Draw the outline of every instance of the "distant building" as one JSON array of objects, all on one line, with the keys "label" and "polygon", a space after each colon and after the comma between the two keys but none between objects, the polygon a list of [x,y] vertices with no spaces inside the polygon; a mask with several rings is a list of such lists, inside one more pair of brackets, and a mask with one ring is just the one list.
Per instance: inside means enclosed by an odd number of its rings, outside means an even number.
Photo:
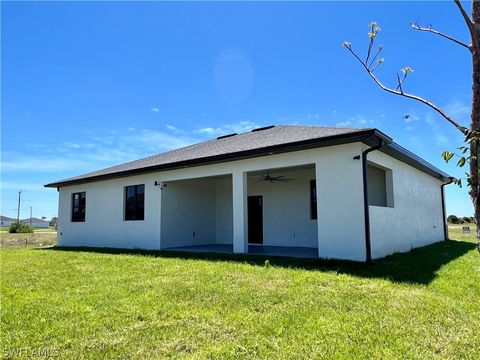
[{"label": "distant building", "polygon": [[21,222],[25,224],[30,225],[34,227],[47,228],[49,227],[49,221],[44,220],[37,218],[31,217],[33,218],[22,219]]},{"label": "distant building", "polygon": [[1,222],[0,226],[5,226],[5,227],[9,226],[13,223],[16,222],[16,219],[11,218],[4,216],[0,216],[0,220]]}]

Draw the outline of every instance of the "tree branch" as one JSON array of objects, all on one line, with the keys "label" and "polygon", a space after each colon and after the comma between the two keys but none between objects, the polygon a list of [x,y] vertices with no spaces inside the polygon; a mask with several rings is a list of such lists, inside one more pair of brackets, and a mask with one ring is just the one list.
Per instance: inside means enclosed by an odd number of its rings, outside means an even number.
[{"label": "tree branch", "polygon": [[397,71],[396,76],[397,74],[397,82],[398,84],[395,90],[400,90],[400,93],[404,93],[403,91],[402,84],[406,77],[406,73],[404,76],[403,80],[401,80],[399,75]]},{"label": "tree branch", "polygon": [[362,65],[372,79],[381,89],[385,91],[396,95],[405,97],[422,103],[428,106],[438,113],[449,122],[465,135],[466,135],[468,129],[461,125],[453,119],[440,108],[436,105],[429,101],[418,96],[412,94],[404,93],[402,89],[400,91],[392,89],[382,84],[368,67],[352,49],[351,46],[345,46],[352,54]]},{"label": "tree branch", "polygon": [[471,35],[472,44],[476,47],[478,47],[475,30],[473,21],[472,20],[461,4],[460,0],[454,0],[454,1],[462,15]]},{"label": "tree branch", "polygon": [[431,28],[430,26],[428,27],[422,27],[420,26],[416,23],[411,23],[411,27],[414,29],[419,31],[430,32],[437,35],[445,38],[457,44],[467,48],[470,51],[472,51],[471,46],[448,35],[436,30]]},{"label": "tree branch", "polygon": [[372,59],[369,65],[367,66],[370,68],[372,68],[372,66],[375,61],[383,49],[383,48],[381,45],[378,49],[377,53],[375,55]]}]

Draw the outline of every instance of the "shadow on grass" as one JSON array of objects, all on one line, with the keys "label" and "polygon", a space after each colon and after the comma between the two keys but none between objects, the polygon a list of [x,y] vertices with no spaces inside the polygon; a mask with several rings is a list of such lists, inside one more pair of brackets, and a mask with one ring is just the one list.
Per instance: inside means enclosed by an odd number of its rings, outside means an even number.
[{"label": "shadow on grass", "polygon": [[320,271],[332,271],[342,274],[347,274],[367,278],[376,278],[387,279],[391,281],[419,284],[428,284],[436,278],[436,272],[444,265],[460,257],[469,251],[475,248],[475,244],[470,242],[450,240],[437,243],[413,250],[407,253],[401,253],[392,255],[376,261],[370,264],[348,261],[313,259],[305,259],[257,255],[243,255],[208,253],[191,253],[170,251],[155,251],[109,248],[75,247],[62,247],[38,248],[38,250],[64,251],[69,252],[89,252],[107,254],[125,254],[166,258],[176,258],[188,260],[199,260],[225,262],[235,262],[244,263],[256,266],[264,266],[267,259],[271,266],[289,268]]}]

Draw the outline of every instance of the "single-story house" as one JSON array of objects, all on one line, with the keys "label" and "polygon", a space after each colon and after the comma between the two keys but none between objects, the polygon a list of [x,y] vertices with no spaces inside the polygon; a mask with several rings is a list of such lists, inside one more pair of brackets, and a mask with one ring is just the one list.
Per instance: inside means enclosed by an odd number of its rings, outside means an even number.
[{"label": "single-story house", "polygon": [[368,261],[397,252],[402,252],[447,239],[443,186],[453,180],[448,175],[397,144],[381,131],[371,128],[361,129],[309,126],[267,126],[244,133],[221,136],[215,139],[45,185],[59,190],[59,211],[58,242],[59,246],[77,246],[283,255]]},{"label": "single-story house", "polygon": [[32,218],[28,218],[21,220],[20,221],[25,224],[30,225],[34,227],[43,228],[48,228],[49,226],[49,221],[33,217]]},{"label": "single-story house", "polygon": [[0,221],[1,225],[0,226],[8,227],[13,223],[17,221],[16,219],[10,218],[5,216],[1,216],[0,214]]}]

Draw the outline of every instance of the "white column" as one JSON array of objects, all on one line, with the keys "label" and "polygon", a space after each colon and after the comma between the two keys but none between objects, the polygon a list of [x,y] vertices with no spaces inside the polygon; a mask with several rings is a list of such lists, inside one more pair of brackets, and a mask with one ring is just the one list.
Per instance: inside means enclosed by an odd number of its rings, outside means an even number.
[{"label": "white column", "polygon": [[233,249],[234,253],[248,253],[248,235],[247,196],[247,172],[235,171],[232,175],[233,210]]},{"label": "white column", "polygon": [[316,191],[316,195],[317,199],[316,203],[317,209],[317,235],[318,241],[317,243],[318,247],[317,252],[318,250],[318,257],[321,257],[321,234],[322,234],[321,230],[321,226],[320,222],[322,218],[322,216],[320,208],[319,189],[321,185],[321,176],[322,176],[319,164],[315,162],[315,171]]},{"label": "white column", "polygon": [[162,243],[162,201],[163,195],[162,197],[163,190],[163,186],[159,186],[157,185],[155,190],[158,192],[158,198],[157,196],[158,202],[158,212],[159,210],[158,216],[159,226],[158,230],[159,250],[163,250]]}]

